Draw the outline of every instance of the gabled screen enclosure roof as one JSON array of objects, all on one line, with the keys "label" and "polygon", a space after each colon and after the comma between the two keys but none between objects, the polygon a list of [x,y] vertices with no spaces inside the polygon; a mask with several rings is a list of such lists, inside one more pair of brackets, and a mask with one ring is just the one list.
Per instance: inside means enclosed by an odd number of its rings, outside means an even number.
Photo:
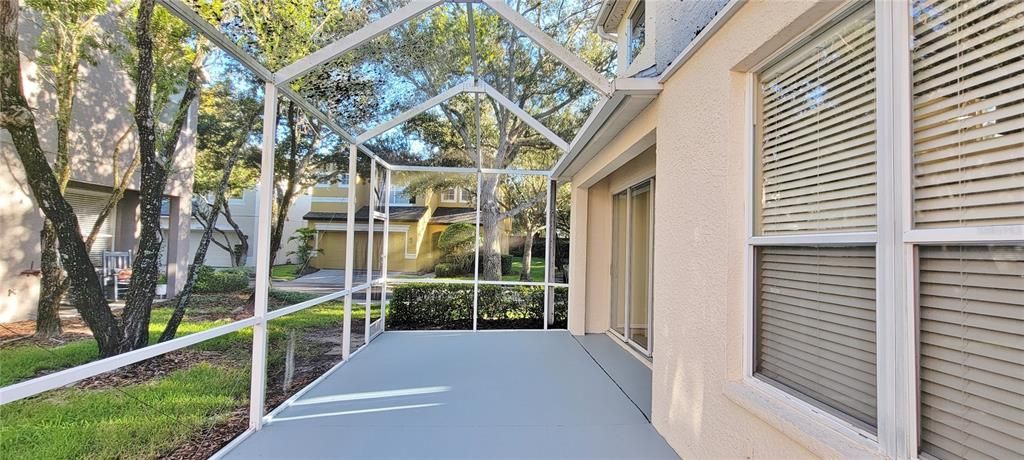
[{"label": "gabled screen enclosure roof", "polygon": [[[610,44],[568,32],[555,21],[546,24],[542,6],[536,6],[533,21],[501,0],[410,0],[363,10],[365,25],[358,28],[344,21],[309,32],[313,49],[306,55],[292,55],[288,44],[262,44],[250,34],[239,32],[245,21],[260,21],[259,12],[233,15],[208,13],[222,3],[205,0],[157,0],[266,82],[274,84],[279,92],[344,139],[388,168],[397,160],[375,150],[375,142],[401,129],[401,138],[410,138],[408,122],[425,114],[442,112],[450,121],[463,114],[468,126],[475,125],[475,155],[468,155],[466,163],[454,168],[447,164],[413,163],[431,169],[527,169],[552,175],[579,154],[623,100],[637,94],[650,98],[660,90],[660,84],[644,79],[608,80],[613,60],[610,49],[604,49],[604,74],[542,29],[539,24],[578,49],[593,49]],[[480,125],[497,116],[497,110],[521,122],[521,129],[553,152],[554,160],[524,168],[517,164],[489,164],[486,155],[488,130]],[[444,44],[420,43],[416,32],[442,23],[454,31]],[[522,91],[515,72],[536,75],[537,87],[557,78],[566,83],[562,86],[533,88],[533,92]],[[368,83],[371,92],[358,97],[337,89],[358,78]],[[412,62],[417,74],[396,76],[389,65],[393,61]],[[446,106],[456,98],[472,97],[472,104],[463,104],[469,113],[456,114]],[[285,46],[286,52],[271,56],[263,48]],[[354,9],[352,2],[340,1],[331,7]],[[505,52],[510,58],[495,60],[495,52]],[[275,21],[278,27],[288,27],[287,21]],[[208,21],[205,17],[222,18]]]}]

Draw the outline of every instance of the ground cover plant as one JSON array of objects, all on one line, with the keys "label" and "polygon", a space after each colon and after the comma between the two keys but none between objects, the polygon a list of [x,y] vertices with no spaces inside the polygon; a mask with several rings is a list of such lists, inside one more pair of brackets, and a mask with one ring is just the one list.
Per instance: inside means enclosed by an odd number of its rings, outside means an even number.
[{"label": "ground cover plant", "polygon": [[[247,428],[252,329],[244,329],[190,347],[85,380],[67,388],[58,389],[0,407],[0,451],[3,458],[206,458]],[[341,302],[329,302],[269,322],[267,397],[268,411],[340,361],[341,329],[343,314]],[[66,343],[28,339],[0,345],[0,384],[4,385],[98,359],[97,343],[85,333],[66,337]],[[249,315],[244,309],[249,293],[195,294],[195,303],[179,327],[179,336],[193,334]],[[271,306],[277,308],[315,297],[311,294],[272,291]],[[353,350],[363,343],[364,308],[353,308]],[[157,307],[149,334],[158,336],[172,308]],[[373,309],[372,317],[379,318],[380,308]],[[286,372],[285,362],[291,362],[291,370]]]}]

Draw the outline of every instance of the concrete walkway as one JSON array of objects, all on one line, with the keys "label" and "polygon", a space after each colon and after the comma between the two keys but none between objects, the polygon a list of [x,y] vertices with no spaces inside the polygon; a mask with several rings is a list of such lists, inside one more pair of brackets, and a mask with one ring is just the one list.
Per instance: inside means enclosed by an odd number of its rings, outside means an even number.
[{"label": "concrete walkway", "polygon": [[227,458],[240,459],[263,458],[420,458],[459,459],[504,458],[529,459],[549,458],[670,459],[679,458],[636,407],[572,336],[563,331],[435,332],[387,332],[277,415],[263,428],[227,453]]},{"label": "concrete walkway", "polygon": [[[295,279],[290,281],[272,281],[272,287],[278,290],[322,294],[325,294],[343,289],[345,280],[345,270],[339,269],[322,269],[318,271]],[[353,270],[353,284],[358,285],[366,283],[367,270]],[[382,272],[374,271],[374,278],[381,277]]]}]

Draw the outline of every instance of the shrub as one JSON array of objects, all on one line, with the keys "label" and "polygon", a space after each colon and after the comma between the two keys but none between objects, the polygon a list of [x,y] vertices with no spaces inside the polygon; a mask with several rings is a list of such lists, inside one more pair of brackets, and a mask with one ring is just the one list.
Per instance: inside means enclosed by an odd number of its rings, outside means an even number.
[{"label": "shrub", "polygon": [[441,262],[458,266],[472,265],[472,261],[475,248],[477,233],[475,225],[467,223],[455,223],[448,226],[438,237],[438,248],[442,254],[442,258]]},{"label": "shrub", "polygon": [[199,269],[194,288],[195,292],[202,293],[231,292],[247,289],[249,285],[249,277],[247,272],[242,269],[227,269],[218,271],[208,266],[203,265]]},{"label": "shrub", "polygon": [[472,327],[473,285],[463,284],[411,283],[397,285],[389,302],[388,321],[388,329],[468,329]]},{"label": "shrub", "polygon": [[460,276],[466,274],[463,270],[464,267],[458,266],[453,264],[445,263],[438,263],[434,268],[434,272],[436,277],[444,278],[448,278]]},{"label": "shrub", "polygon": [[481,285],[479,291],[478,312],[479,316],[478,323],[478,329],[543,328],[544,298],[544,288],[539,286],[511,286]]},{"label": "shrub", "polygon": [[[473,286],[469,284],[441,283],[412,283],[396,285],[389,304],[388,329],[471,329],[473,320]],[[511,286],[481,285],[479,290],[478,313],[478,329],[528,328],[543,329],[544,289],[540,286]],[[567,289],[555,289],[554,318],[553,328],[565,328],[567,323]]]},{"label": "shrub", "polygon": [[[438,264],[435,265],[434,270],[435,276],[441,278],[449,278],[463,276],[472,276],[475,268],[471,256],[468,260],[463,258],[455,258],[446,256],[442,256]],[[503,275],[511,274],[513,261],[517,259],[514,256],[502,254],[500,257],[500,268]],[[484,257],[481,253],[481,265]]]}]

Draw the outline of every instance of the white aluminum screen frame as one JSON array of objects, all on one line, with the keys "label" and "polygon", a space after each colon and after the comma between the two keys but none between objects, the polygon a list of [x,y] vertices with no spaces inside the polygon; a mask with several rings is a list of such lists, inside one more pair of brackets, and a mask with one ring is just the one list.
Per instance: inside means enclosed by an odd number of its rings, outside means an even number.
[{"label": "white aluminum screen frame", "polygon": [[[545,170],[488,169],[479,164],[474,168],[462,168],[392,165],[364,145],[372,136],[354,136],[286,84],[317,65],[339,55],[447,0],[414,0],[407,6],[276,73],[269,70],[180,0],[156,0],[160,5],[208,39],[264,83],[264,109],[262,134],[260,188],[257,211],[255,307],[253,316],[204,331],[13,384],[0,388],[0,405],[9,403],[73,384],[82,380],[248,328],[253,328],[253,340],[248,429],[216,454],[217,458],[272,420],[273,415],[307,390],[309,386],[288,399],[272,412],[264,414],[269,321],[340,298],[344,298],[343,360],[318,379],[322,379],[351,359],[351,322],[352,294],[366,289],[366,344],[386,328],[386,314],[384,308],[377,322],[370,322],[370,290],[380,285],[384,304],[388,284],[408,281],[387,278],[387,237],[390,220],[390,184],[392,171],[416,171],[446,173],[475,173],[479,179],[483,174],[509,174],[542,176],[547,178],[546,222],[553,222],[554,198],[551,177],[555,168]],[[274,154],[277,123],[276,111],[279,97],[287,98],[349,143],[348,177],[356,177],[358,154],[368,155],[375,175],[380,167],[385,175],[383,220],[384,228],[382,276],[372,277],[372,242],[374,226],[369,226],[368,269],[366,282],[355,286],[351,270],[346,270],[344,289],[273,311],[268,310],[270,275],[269,245],[274,186]],[[583,78],[605,97],[617,92],[607,80],[516,12],[499,0],[483,2]],[[458,87],[458,92],[485,93],[552,142],[564,155],[571,146],[496,90],[478,79]],[[477,294],[481,284],[541,286],[545,290],[544,329],[548,329],[548,319],[553,301],[552,287],[568,287],[568,283],[553,283],[551,277],[551,247],[545,246],[546,268],[544,282],[492,281],[479,280],[477,267],[474,281],[446,280],[441,282],[472,283]],[[349,199],[346,241],[346,267],[353,266],[355,201]],[[436,105],[421,104],[417,110],[398,115],[406,119]],[[380,331],[370,335],[370,326],[379,322]],[[476,294],[474,300],[474,331],[476,327]],[[371,183],[370,191],[372,204],[375,183]],[[370,219],[376,219],[375,209],[371,207]],[[477,203],[477,223],[479,227],[479,197]],[[554,229],[548,228],[548,244]]]}]

